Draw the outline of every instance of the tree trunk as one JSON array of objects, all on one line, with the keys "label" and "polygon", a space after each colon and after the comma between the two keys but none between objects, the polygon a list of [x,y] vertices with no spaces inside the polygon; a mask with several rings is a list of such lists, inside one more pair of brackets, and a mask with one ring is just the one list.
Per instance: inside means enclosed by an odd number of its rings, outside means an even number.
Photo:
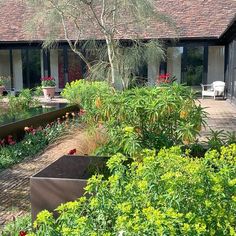
[{"label": "tree trunk", "polygon": [[114,43],[113,45],[112,40],[110,36],[106,36],[106,41],[108,52],[108,57],[111,68],[111,78],[110,82],[113,87],[115,87],[115,82],[116,72],[114,58]]}]

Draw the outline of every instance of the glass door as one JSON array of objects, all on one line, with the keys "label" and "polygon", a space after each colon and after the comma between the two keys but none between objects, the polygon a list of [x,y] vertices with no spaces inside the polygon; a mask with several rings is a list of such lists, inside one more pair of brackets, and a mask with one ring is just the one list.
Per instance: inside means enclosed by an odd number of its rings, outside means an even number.
[{"label": "glass door", "polygon": [[24,88],[33,88],[39,86],[40,86],[41,82],[41,53],[40,49],[26,49],[22,50],[22,62],[23,78],[23,82]]},{"label": "glass door", "polygon": [[77,54],[76,54],[72,51],[66,48],[67,49],[59,49],[58,52],[58,64],[59,84],[59,88],[61,89],[65,87],[66,82],[70,82],[84,78],[83,77],[82,64],[81,60]]},{"label": "glass door", "polygon": [[204,52],[204,48],[203,46],[199,46],[197,47],[184,47],[184,50],[182,60],[182,78],[181,82],[187,85],[188,86],[200,86],[200,85],[203,81],[203,72]]}]

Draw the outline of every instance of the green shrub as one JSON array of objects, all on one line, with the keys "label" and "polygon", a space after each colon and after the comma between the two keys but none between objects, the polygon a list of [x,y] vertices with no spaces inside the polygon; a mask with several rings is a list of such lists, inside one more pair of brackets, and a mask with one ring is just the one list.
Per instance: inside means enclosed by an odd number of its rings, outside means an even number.
[{"label": "green shrub", "polygon": [[41,86],[38,86],[34,88],[33,91],[33,95],[37,97],[44,95],[43,94],[43,90]]},{"label": "green shrub", "polygon": [[[173,85],[168,87],[139,88],[128,90],[121,92],[116,92],[111,96],[98,97],[86,110],[83,120],[89,124],[89,125],[94,124],[104,125],[107,129],[108,134],[110,138],[108,144],[103,147],[103,151],[101,153],[105,154],[104,150],[110,150],[114,149],[114,151],[106,154],[112,154],[116,153],[118,146],[122,149],[127,149],[127,152],[121,152],[127,154],[128,154],[128,149],[121,145],[126,145],[123,129],[126,127],[133,127],[133,132],[139,142],[141,148],[159,149],[165,146],[168,147],[179,144],[189,144],[195,140],[201,129],[201,126],[205,124],[204,119],[206,115],[201,106],[196,104],[194,100],[195,96],[189,88],[174,83]],[[132,146],[133,144],[129,140],[128,146]]]},{"label": "green shrub", "polygon": [[33,235],[84,235],[104,235],[108,236],[125,235],[134,236],[153,235],[184,235],[188,236],[229,235],[235,235],[236,216],[236,144],[228,147],[222,147],[220,153],[216,151],[209,151],[204,158],[191,159],[187,153],[182,153],[180,147],[174,147],[170,149],[162,149],[157,155],[152,151],[144,150],[142,160],[136,158],[131,164],[127,165],[127,157],[120,154],[114,156],[108,161],[107,165],[112,173],[108,180],[104,180],[102,175],[93,176],[89,181],[86,188],[89,198],[82,197],[77,201],[64,204],[58,207],[59,216],[57,220],[53,219],[52,214],[47,211],[43,211],[38,215],[34,226],[36,230]]},{"label": "green shrub", "polygon": [[219,151],[222,146],[227,145],[233,144],[236,143],[236,133],[235,131],[231,132],[222,130],[213,130],[211,129],[209,134],[208,134],[206,138],[207,138],[206,143],[209,149],[215,149]]},{"label": "green shrub", "polygon": [[106,95],[112,96],[112,92],[113,92],[112,88],[105,82],[95,82],[83,80],[78,80],[70,83],[67,83],[64,90],[62,91],[61,95],[71,103],[80,105],[85,109],[89,109],[94,106],[95,100],[99,97],[108,96]]},{"label": "green shrub", "polygon": [[12,113],[13,113],[28,109],[31,107],[35,107],[40,105],[38,104],[40,104],[38,100],[34,98],[33,97],[32,91],[29,89],[23,89],[19,95],[20,96],[16,96],[18,97],[10,95],[7,96],[8,100],[9,111]]}]

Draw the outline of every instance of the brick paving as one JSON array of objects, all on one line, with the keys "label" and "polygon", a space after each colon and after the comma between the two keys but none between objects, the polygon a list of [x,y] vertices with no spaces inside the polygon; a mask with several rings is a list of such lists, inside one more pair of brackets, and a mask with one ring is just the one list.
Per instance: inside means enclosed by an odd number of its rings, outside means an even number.
[{"label": "brick paving", "polygon": [[202,104],[200,105],[206,109],[204,110],[208,113],[207,126],[205,130],[204,128],[201,132],[201,136],[203,137],[207,135],[210,131],[210,129],[216,130],[235,131],[236,131],[236,105],[233,104],[227,101],[219,99],[215,100],[211,98],[207,99],[208,98],[204,99],[199,99],[199,102]]},{"label": "brick paving", "polygon": [[[33,159],[26,160],[19,164],[0,173],[0,226],[3,226],[7,222],[11,221],[15,217],[23,215],[30,211],[29,186],[29,177],[36,173],[43,168],[51,163],[70,150],[76,147],[84,140],[83,133],[78,131],[79,132],[74,132],[73,136],[66,137],[49,148],[41,155]],[[222,129],[230,131],[236,131],[236,106],[229,103],[229,102],[223,100],[203,99],[205,100],[200,99],[199,101],[209,114],[208,123],[208,127],[200,133],[204,136],[211,129],[218,130]]]},{"label": "brick paving", "polygon": [[1,234],[1,229],[3,225],[17,217],[24,215],[30,212],[29,180],[30,177],[42,169],[56,160],[63,155],[67,154],[69,150],[77,148],[77,154],[86,154],[78,149],[79,145],[84,137],[83,130],[80,128],[75,128],[74,133],[65,137],[49,147],[40,155],[32,159],[28,159],[23,161],[23,162],[1,172],[0,173],[0,236]]}]

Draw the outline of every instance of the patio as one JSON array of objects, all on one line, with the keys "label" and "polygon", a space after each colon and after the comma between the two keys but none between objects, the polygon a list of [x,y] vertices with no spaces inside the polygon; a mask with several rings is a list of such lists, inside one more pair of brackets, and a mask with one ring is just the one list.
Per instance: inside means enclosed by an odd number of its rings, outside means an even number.
[{"label": "patio", "polygon": [[201,132],[201,136],[205,136],[210,130],[211,129],[216,130],[235,131],[236,131],[236,106],[228,101],[229,100],[223,100],[219,99],[215,100],[211,98],[208,98],[204,99],[198,99],[201,104],[201,106],[207,108],[204,110],[208,113],[207,126],[205,130],[204,128]]}]

